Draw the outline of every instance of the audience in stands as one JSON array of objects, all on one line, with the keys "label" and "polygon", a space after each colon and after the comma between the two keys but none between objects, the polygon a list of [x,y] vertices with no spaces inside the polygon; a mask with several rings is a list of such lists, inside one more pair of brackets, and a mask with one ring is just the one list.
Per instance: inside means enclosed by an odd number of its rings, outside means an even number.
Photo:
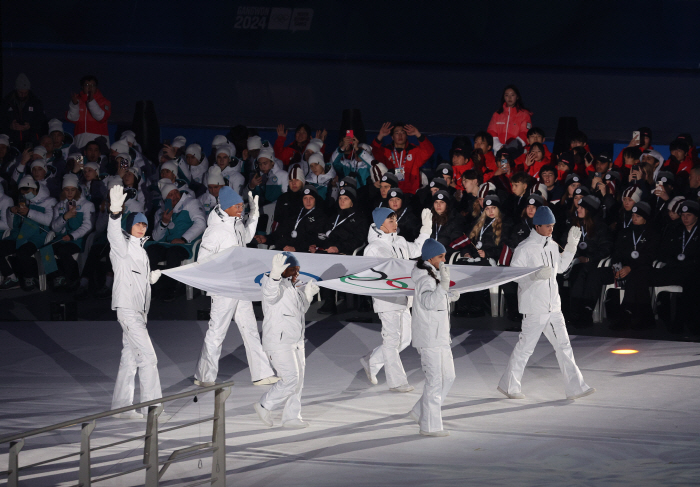
[{"label": "audience in stands", "polygon": [[[220,189],[227,185],[245,197],[249,191],[260,197],[260,219],[252,246],[300,252],[361,255],[375,208],[386,208],[395,214],[398,234],[410,242],[419,237],[422,210],[431,209],[431,237],[444,244],[453,263],[471,265],[508,265],[513,250],[529,235],[536,208],[549,205],[556,218],[554,239],[563,247],[570,227],[580,227],[582,235],[573,263],[559,279],[567,323],[576,328],[592,326],[594,307],[607,306],[611,327],[654,327],[654,313],[660,314],[674,333],[697,332],[699,251],[700,162],[690,134],[680,134],[670,142],[667,160],[652,145],[652,129],[642,126],[614,160],[609,152],[592,152],[585,132],[571,133],[564,153],[552,154],[545,142],[545,132],[533,124],[516,86],[507,86],[486,130],[454,138],[446,162],[435,161],[433,143],[412,124],[385,122],[369,146],[348,132],[335,147],[326,147],[326,131],[299,124],[290,144],[286,128],[280,125],[273,145],[242,125],[214,138],[210,151],[180,135],[167,142],[149,159],[134,131],[123,131],[110,146],[107,126],[112,106],[99,90],[96,76],[84,76],[79,94],[73,94],[64,120],[47,117],[26,76],[18,75],[14,90],[4,98],[0,137],[0,289],[36,289],[40,270],[52,289],[75,292],[75,298],[109,297],[112,281],[106,236],[108,189],[119,184],[127,194],[122,218],[139,211],[148,214],[152,235],[146,246],[153,267],[172,268],[193,258],[206,225],[206,216],[216,206]],[[485,292],[464,295],[455,309],[458,314],[478,317],[489,310]],[[183,286],[165,276],[155,292],[168,302],[181,294]],[[668,292],[651,299],[649,289],[658,286],[682,286],[678,306],[671,306]],[[507,317],[518,322],[517,298],[512,285],[504,285]],[[335,293],[323,292],[325,312],[335,312]],[[604,286],[621,295],[600,300]],[[74,123],[73,136],[63,130],[64,122]]]}]

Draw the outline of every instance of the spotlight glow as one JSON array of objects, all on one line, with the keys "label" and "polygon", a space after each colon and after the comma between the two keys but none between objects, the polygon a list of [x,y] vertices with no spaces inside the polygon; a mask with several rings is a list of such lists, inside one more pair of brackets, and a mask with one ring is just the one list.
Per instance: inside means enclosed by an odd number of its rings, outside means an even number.
[{"label": "spotlight glow", "polygon": [[620,349],[618,350],[614,350],[610,353],[617,354],[626,355],[631,354],[635,354],[639,352],[637,350],[627,349]]}]

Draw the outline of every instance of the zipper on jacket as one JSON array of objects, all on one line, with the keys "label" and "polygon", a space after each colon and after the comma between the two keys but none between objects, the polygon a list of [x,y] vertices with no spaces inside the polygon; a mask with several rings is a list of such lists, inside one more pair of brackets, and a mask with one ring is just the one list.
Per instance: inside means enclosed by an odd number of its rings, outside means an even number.
[{"label": "zipper on jacket", "polygon": [[510,106],[508,109],[508,115],[506,124],[506,128],[505,139],[507,140],[502,141],[502,144],[505,145],[508,138],[509,122],[511,110]]}]

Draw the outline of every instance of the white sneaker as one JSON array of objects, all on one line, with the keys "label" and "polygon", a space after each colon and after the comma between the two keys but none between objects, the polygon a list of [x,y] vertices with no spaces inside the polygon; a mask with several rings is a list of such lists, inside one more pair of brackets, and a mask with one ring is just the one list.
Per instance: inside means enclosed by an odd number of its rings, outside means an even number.
[{"label": "white sneaker", "polygon": [[257,381],[253,381],[253,384],[256,386],[270,385],[274,384],[280,380],[280,378],[274,375],[272,376],[261,379]]},{"label": "white sneaker", "polygon": [[412,409],[409,413],[409,417],[419,425],[420,419],[415,413]]},{"label": "white sneaker", "polygon": [[265,425],[269,426],[273,426],[273,421],[271,417],[271,412],[265,409],[260,403],[256,402],[254,408],[257,413],[259,417]]},{"label": "white sneaker", "polygon": [[498,386],[497,389],[500,392],[510,399],[525,399],[525,395],[521,393],[509,393],[505,391]]},{"label": "white sneaker", "polygon": [[368,379],[371,383],[373,385],[377,385],[378,383],[376,376],[375,376],[371,374],[371,369],[368,360],[364,357],[363,356],[360,360],[361,364],[363,367],[366,373]]},{"label": "white sneaker", "polygon": [[589,388],[589,389],[580,394],[572,396],[568,396],[567,399],[569,400],[573,400],[587,396],[592,394],[596,392],[596,388]]},{"label": "white sneaker", "polygon": [[214,382],[204,382],[197,379],[194,379],[194,385],[202,387],[208,387],[216,385],[216,383]]},{"label": "white sneaker", "polygon": [[113,415],[113,418],[120,419],[143,419],[144,415],[135,411],[128,411],[130,412],[126,412]]},{"label": "white sneaker", "polygon": [[392,388],[390,388],[390,391],[403,393],[410,392],[414,390],[414,387],[409,384],[405,384]]},{"label": "white sneaker", "polygon": [[420,435],[426,436],[437,437],[445,437],[450,435],[448,430],[444,430],[437,431],[433,432],[430,432],[422,430],[420,430]]},{"label": "white sneaker", "polygon": [[299,419],[294,419],[283,423],[283,427],[291,429],[303,429],[309,427],[309,423]]}]

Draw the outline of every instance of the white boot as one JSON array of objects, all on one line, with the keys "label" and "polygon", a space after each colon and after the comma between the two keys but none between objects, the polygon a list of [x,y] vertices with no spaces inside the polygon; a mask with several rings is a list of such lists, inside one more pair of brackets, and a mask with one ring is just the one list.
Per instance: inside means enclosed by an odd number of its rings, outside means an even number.
[{"label": "white boot", "polygon": [[393,388],[390,388],[390,391],[403,393],[410,392],[414,390],[414,387],[408,384],[404,384]]},{"label": "white boot", "polygon": [[525,399],[525,395],[521,393],[508,393],[505,391],[499,386],[496,389],[510,399]]},{"label": "white boot", "polygon": [[255,402],[254,408],[262,422],[269,427],[273,426],[273,421],[271,417],[271,412],[267,410],[258,402]]},{"label": "white boot", "polygon": [[371,383],[373,385],[377,385],[378,383],[376,376],[375,376],[371,374],[371,369],[368,360],[364,357],[360,358],[360,362],[364,369],[366,373],[368,379]]},{"label": "white boot", "polygon": [[280,380],[280,378],[274,375],[272,376],[255,381],[253,383],[255,386],[270,385],[274,384]]},{"label": "white boot", "polygon": [[194,385],[202,387],[208,387],[216,385],[216,383],[214,382],[203,382],[197,379],[194,379]]},{"label": "white boot", "polygon": [[592,394],[596,392],[596,388],[589,388],[589,389],[580,394],[572,396],[568,396],[567,399],[569,400],[573,400],[587,396]]},{"label": "white boot", "polygon": [[143,419],[144,415],[135,411],[127,411],[129,412],[125,412],[113,415],[114,418],[119,419]]},{"label": "white boot", "polygon": [[309,427],[309,423],[299,419],[293,419],[283,423],[283,427],[293,429],[301,429]]},{"label": "white boot", "polygon": [[442,430],[433,432],[429,432],[422,430],[420,430],[420,435],[426,436],[437,437],[444,437],[449,436],[449,431],[445,430]]}]

